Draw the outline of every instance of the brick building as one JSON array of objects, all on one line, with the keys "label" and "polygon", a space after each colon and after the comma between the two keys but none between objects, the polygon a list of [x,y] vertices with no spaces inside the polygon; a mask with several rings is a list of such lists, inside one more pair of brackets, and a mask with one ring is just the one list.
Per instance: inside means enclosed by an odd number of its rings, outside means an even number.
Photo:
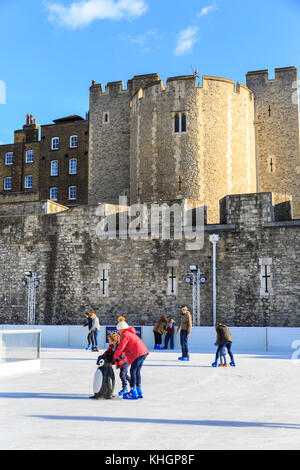
[{"label": "brick building", "polygon": [[21,130],[14,131],[14,144],[0,145],[0,202],[35,201],[39,199],[39,170],[40,154],[39,127],[31,115],[27,115],[26,123]]},{"label": "brick building", "polygon": [[76,115],[72,115],[64,118],[53,120],[54,124],[46,125],[41,126],[41,153],[40,176],[41,185],[40,192],[42,199],[49,199],[60,203],[67,206],[71,206],[83,204],[87,204],[88,200],[87,184],[88,176],[88,153],[89,125],[88,121]]},{"label": "brick building", "polygon": [[88,171],[88,121],[76,115],[54,120],[54,124],[41,126],[41,139],[39,139],[39,127],[32,115],[27,115],[26,123],[21,130],[16,130],[14,134],[14,144],[0,145],[0,203],[29,202],[45,200],[49,199],[69,207],[82,204],[87,204],[88,193],[87,189]]}]

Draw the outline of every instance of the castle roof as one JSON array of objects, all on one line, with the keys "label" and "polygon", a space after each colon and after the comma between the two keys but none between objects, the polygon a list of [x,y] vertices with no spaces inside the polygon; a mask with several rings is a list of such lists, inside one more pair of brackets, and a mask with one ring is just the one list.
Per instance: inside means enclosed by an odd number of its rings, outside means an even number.
[{"label": "castle roof", "polygon": [[72,122],[82,120],[84,120],[81,116],[77,115],[71,115],[69,116],[54,120],[53,121],[56,125],[56,123],[67,122]]}]

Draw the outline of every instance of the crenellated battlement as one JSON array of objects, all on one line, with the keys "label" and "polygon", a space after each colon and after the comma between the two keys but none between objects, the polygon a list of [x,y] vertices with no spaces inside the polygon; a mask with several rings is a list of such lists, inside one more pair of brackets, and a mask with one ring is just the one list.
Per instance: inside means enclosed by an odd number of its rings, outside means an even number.
[{"label": "crenellated battlement", "polygon": [[162,97],[165,97],[173,93],[180,95],[180,99],[183,98],[186,93],[193,90],[197,93],[200,93],[204,90],[208,90],[212,83],[216,84],[218,89],[214,90],[213,93],[216,93],[216,96],[225,92],[228,93],[228,85],[232,87],[232,94],[237,95],[247,95],[251,101],[254,99],[254,94],[247,86],[239,82],[235,83],[233,80],[222,77],[212,76],[202,76],[202,84],[200,87],[197,83],[197,76],[193,75],[187,75],[185,76],[181,76],[171,77],[167,79],[166,86],[162,80],[150,83],[142,89],[136,90],[131,99],[132,101],[136,99],[140,100],[147,96],[151,99],[153,95],[153,88],[157,88],[157,94],[161,93]]},{"label": "crenellated battlement", "polygon": [[218,82],[219,86],[231,84],[232,88],[232,92],[238,94],[245,92],[249,93],[251,100],[253,97],[253,93],[248,87],[240,83],[235,83],[233,80],[222,77],[212,76],[202,76],[202,86],[197,85],[197,75],[188,75],[169,77],[165,85],[157,73],[152,74],[138,75],[135,76],[127,82],[127,87],[125,90],[123,81],[108,82],[104,89],[102,84],[97,84],[93,81],[91,88],[90,86],[91,93],[115,97],[126,94],[133,100],[137,95],[139,99],[144,98],[144,91],[151,89],[153,87],[158,87],[161,92],[171,93],[176,91],[180,88],[180,84],[186,90],[193,89],[197,90],[206,89],[211,82]]},{"label": "crenellated battlement", "polygon": [[298,80],[298,71],[296,67],[292,66],[291,67],[275,68],[274,73],[275,71],[275,78],[270,80],[269,75],[269,71],[268,69],[253,71],[249,71],[246,75],[247,83],[249,87],[260,84],[262,85],[267,84],[273,84],[274,82],[281,81],[286,82],[288,81],[293,82]]}]

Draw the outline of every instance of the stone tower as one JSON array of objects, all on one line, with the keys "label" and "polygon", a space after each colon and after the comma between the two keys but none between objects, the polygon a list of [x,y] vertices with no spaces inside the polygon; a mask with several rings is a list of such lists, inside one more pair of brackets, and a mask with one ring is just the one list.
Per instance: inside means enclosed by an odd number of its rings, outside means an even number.
[{"label": "stone tower", "polygon": [[181,76],[168,79],[165,87],[161,80],[137,91],[131,101],[130,160],[131,188],[131,203],[140,202],[153,202],[183,199],[200,201],[208,207],[208,222],[213,223],[219,222],[219,200],[227,194],[247,193],[256,192],[254,121],[254,96],[247,87],[224,78],[204,76],[202,88],[197,86],[195,76]]},{"label": "stone tower", "polygon": [[298,72],[295,67],[275,68],[275,79],[269,79],[268,70],[254,71],[247,74],[247,85],[253,92],[255,96],[255,112],[257,167],[257,192],[274,192],[293,196],[293,214],[295,218],[300,218],[300,163],[299,140],[299,99]]},{"label": "stone tower", "polygon": [[135,77],[129,80],[125,91],[122,81],[108,83],[104,92],[102,85],[93,83],[90,89],[90,103],[89,156],[89,177],[88,188],[90,204],[101,202],[118,203],[120,195],[130,195],[130,101],[136,90],[160,79],[157,74],[150,74]]}]

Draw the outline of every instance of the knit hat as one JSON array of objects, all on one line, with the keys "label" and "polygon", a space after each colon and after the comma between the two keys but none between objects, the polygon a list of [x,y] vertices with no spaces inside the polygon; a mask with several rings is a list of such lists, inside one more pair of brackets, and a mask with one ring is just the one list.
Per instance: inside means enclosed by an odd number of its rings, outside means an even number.
[{"label": "knit hat", "polygon": [[117,330],[121,330],[129,328],[129,326],[126,322],[124,317],[119,317],[118,320]]}]

